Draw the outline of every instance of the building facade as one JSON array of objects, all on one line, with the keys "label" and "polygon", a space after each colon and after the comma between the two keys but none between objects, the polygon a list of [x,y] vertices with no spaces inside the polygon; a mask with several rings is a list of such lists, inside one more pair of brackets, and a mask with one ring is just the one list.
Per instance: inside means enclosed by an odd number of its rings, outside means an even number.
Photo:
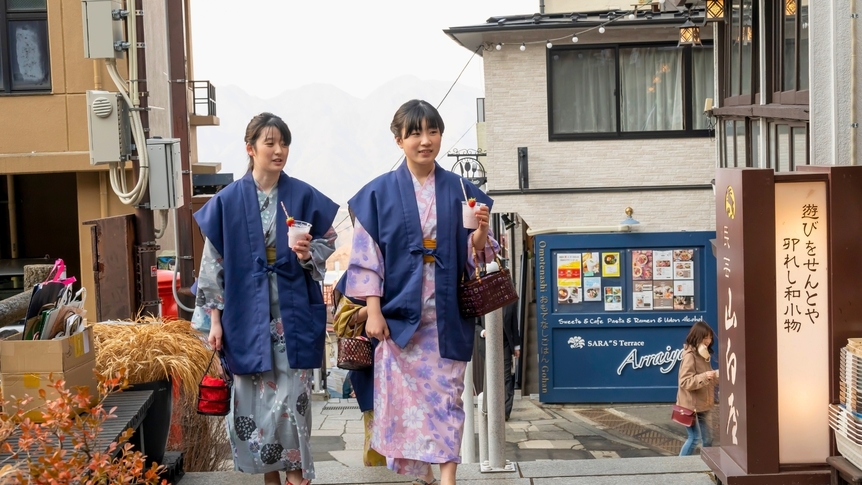
[{"label": "building facade", "polygon": [[[102,60],[85,59],[81,0],[0,0],[0,172],[6,179],[0,192],[8,210],[0,210],[0,259],[44,257],[62,258],[67,262],[68,274],[76,276],[83,286],[92,290],[94,283],[90,228],[81,224],[90,220],[133,212],[134,208],[122,204],[112,190],[106,165],[90,165],[86,97],[86,90],[116,91]],[[149,107],[149,136],[172,137],[177,122],[171,84],[193,79],[189,0],[176,3],[183,6],[179,15],[168,13],[169,3],[144,0],[138,8],[143,10],[148,79],[147,98]],[[193,165],[197,162],[196,127],[219,123],[213,112],[195,114],[194,92],[189,91],[187,104],[189,135],[184,147]],[[185,73],[170,79],[170,42],[179,42],[185,54]],[[164,238],[157,242],[165,248],[174,248],[170,227]],[[118,59],[118,68],[125,78],[130,79],[125,60]],[[195,166],[196,171],[212,173],[218,168]],[[181,22],[181,36],[169,35],[170,27],[176,32]],[[93,302],[88,301],[91,318],[95,318]]]}]

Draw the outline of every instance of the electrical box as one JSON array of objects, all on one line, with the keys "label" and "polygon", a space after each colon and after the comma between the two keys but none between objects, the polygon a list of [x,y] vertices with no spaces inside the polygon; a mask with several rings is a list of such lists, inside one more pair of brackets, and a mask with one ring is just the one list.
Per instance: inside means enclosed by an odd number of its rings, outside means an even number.
[{"label": "electrical box", "polygon": [[96,59],[119,58],[123,57],[123,49],[115,50],[115,43],[124,41],[122,15],[119,13],[123,12],[121,2],[117,0],[82,0],[82,8],[84,35],[84,54],[86,58]]},{"label": "electrical box", "polygon": [[154,210],[159,209],[175,209],[183,205],[182,168],[180,146],[180,140],[172,138],[151,138],[146,141],[149,170],[150,208]]},{"label": "electrical box", "polygon": [[119,93],[103,91],[87,90],[87,115],[89,135],[90,161],[92,165],[122,161],[129,159],[131,148],[129,121],[129,114],[124,101]]}]

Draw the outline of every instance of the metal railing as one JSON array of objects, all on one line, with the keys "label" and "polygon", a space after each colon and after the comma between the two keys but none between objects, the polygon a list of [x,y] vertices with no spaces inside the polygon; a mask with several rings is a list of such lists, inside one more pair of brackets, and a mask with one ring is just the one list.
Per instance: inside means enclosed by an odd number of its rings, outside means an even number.
[{"label": "metal railing", "polygon": [[193,114],[199,116],[217,116],[216,107],[216,92],[215,87],[208,81],[188,81],[189,89],[192,90],[193,100]]}]

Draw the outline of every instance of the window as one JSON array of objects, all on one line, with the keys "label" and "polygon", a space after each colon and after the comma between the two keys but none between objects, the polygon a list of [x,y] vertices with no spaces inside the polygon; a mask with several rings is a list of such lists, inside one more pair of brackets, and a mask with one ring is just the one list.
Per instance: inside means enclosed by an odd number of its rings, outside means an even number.
[{"label": "window", "polygon": [[653,137],[660,133],[666,136],[708,136],[708,120],[701,115],[706,98],[714,98],[713,61],[713,46],[678,48],[675,44],[647,45],[640,44],[577,48],[569,47],[549,49],[548,58],[549,138],[555,140],[613,138],[617,137],[640,138]]},{"label": "window", "polygon": [[787,172],[796,170],[796,167],[809,164],[808,145],[809,147],[807,124],[801,124],[781,122],[771,122],[769,126],[769,135],[772,139],[770,145],[770,167],[774,168],[776,172]]},{"label": "window", "polygon": [[775,45],[775,88],[773,96],[775,102],[785,104],[808,104],[809,74],[809,55],[808,10],[809,0],[780,0],[781,7],[776,12],[776,27],[775,31],[779,33]]},{"label": "window", "polygon": [[754,104],[753,95],[757,93],[756,82],[757,77],[755,63],[758,51],[756,47],[757,37],[754,22],[756,1],[752,0],[732,0],[728,12],[729,18],[726,26],[728,34],[725,38],[727,53],[726,63],[728,67],[725,74],[728,78],[726,84],[725,106],[743,105]]},{"label": "window", "polygon": [[[723,123],[723,132],[724,142],[722,146],[721,167],[733,168],[734,167],[748,167],[755,166],[756,156],[749,158],[749,145],[747,144],[746,119],[726,119]],[[757,142],[757,140],[752,139],[752,150]]]},{"label": "window", "polygon": [[50,65],[47,22],[47,0],[0,0],[0,92],[42,92],[51,90]]}]

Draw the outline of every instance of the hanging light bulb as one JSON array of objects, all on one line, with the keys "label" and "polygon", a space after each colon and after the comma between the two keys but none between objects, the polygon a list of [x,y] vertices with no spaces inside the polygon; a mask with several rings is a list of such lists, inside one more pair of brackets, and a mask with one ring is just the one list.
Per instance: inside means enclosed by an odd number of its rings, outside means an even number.
[{"label": "hanging light bulb", "polygon": [[572,37],[572,41],[573,43],[577,43],[579,39],[578,39],[577,35],[573,35]]},{"label": "hanging light bulb", "polygon": [[497,51],[501,50],[502,46],[502,44],[501,43],[497,43],[495,47]]},{"label": "hanging light bulb", "polygon": [[601,34],[605,33],[605,29],[606,30],[604,26],[600,26],[598,30],[600,34]]},{"label": "hanging light bulb", "polygon": [[521,47],[520,45],[520,50],[523,51],[527,50],[526,49],[526,47],[525,43],[522,43]]},{"label": "hanging light bulb", "polygon": [[548,39],[546,46],[549,49],[553,47],[553,43],[549,40]]}]

